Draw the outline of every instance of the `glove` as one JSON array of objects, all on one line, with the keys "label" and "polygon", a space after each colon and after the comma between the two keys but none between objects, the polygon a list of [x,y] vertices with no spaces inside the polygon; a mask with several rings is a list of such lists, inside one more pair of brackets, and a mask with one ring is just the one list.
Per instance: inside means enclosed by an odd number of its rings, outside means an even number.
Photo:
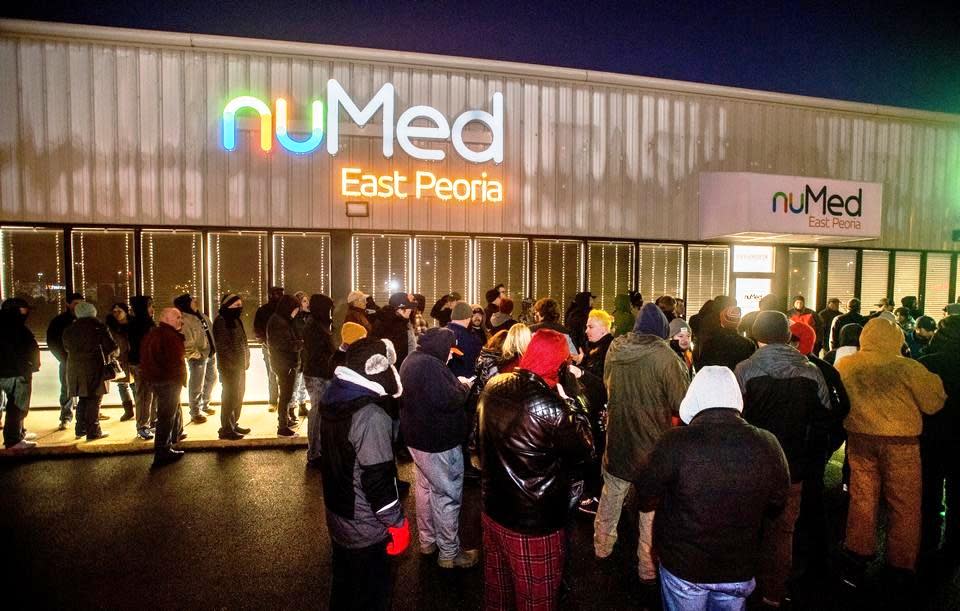
[{"label": "glove", "polygon": [[399,526],[392,527],[388,527],[388,531],[390,538],[386,548],[388,555],[394,556],[402,554],[406,550],[409,545],[410,539],[409,525],[408,521],[405,517]]}]

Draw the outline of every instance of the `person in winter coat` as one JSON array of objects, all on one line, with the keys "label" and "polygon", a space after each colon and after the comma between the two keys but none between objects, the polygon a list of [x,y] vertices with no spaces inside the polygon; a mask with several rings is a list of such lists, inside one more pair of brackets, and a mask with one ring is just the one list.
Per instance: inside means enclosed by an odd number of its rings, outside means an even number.
[{"label": "person in winter coat", "polygon": [[817,341],[813,350],[818,354],[823,343],[824,343],[819,331],[823,327],[823,323],[816,312],[806,306],[804,295],[795,295],[793,302],[793,307],[786,313],[791,322],[802,322],[813,328],[817,335]]},{"label": "person in winter coat", "polygon": [[462,296],[456,292],[452,292],[444,295],[435,303],[430,312],[430,316],[437,322],[438,326],[443,327],[447,325],[450,321],[450,312],[452,308],[457,302],[462,300]]},{"label": "person in winter coat", "polygon": [[942,409],[934,415],[925,415],[920,444],[923,490],[921,509],[922,521],[921,554],[929,557],[937,553],[943,529],[942,560],[954,567],[960,564],[960,461],[956,460],[960,444],[960,316],[952,315],[943,319],[920,362],[927,370],[938,376],[943,383],[947,398]]},{"label": "person in winter coat", "polygon": [[367,330],[358,323],[343,323],[340,333],[341,342],[339,346],[333,353],[330,359],[329,369],[332,373],[337,367],[345,364],[346,352],[351,344],[367,336]]},{"label": "person in winter coat", "polygon": [[720,317],[724,309],[736,306],[735,298],[728,296],[720,295],[704,304],[698,313],[690,318],[689,325],[693,338],[693,371],[702,366],[702,349],[722,327]]},{"label": "person in winter coat", "polygon": [[[604,377],[608,398],[607,443],[603,458],[603,487],[594,526],[594,548],[597,558],[606,558],[611,554],[617,539],[617,527],[624,502],[632,483],[638,481],[648,466],[649,456],[658,440],[670,427],[690,382],[687,370],[667,343],[669,328],[665,315],[656,304],[648,303],[642,307],[633,332],[613,340],[606,357]],[[653,511],[640,511],[639,516],[638,561],[639,577],[644,584],[653,584],[657,575],[652,553]]]},{"label": "person in winter coat", "polygon": [[861,314],[861,300],[854,298],[848,301],[847,306],[847,313],[835,317],[831,327],[830,344],[830,349],[835,350],[841,346],[840,335],[841,331],[847,324],[856,324],[862,326],[866,324],[867,318]]},{"label": "person in winter coat", "polygon": [[[312,294],[309,301],[310,315],[303,332],[302,371],[305,384],[310,397],[311,406],[308,418],[308,462],[313,463],[319,458],[320,443],[321,399],[333,376],[332,358],[334,353],[334,347],[332,341],[332,315],[334,304],[328,296],[320,294]],[[354,323],[349,324],[359,326]]]},{"label": "person in winter coat", "polygon": [[564,318],[564,326],[570,330],[570,335],[576,350],[585,350],[587,346],[587,341],[585,333],[587,321],[593,302],[595,296],[588,291],[576,294],[566,310]]},{"label": "person in winter coat", "polygon": [[124,373],[123,377],[112,380],[117,384],[124,413],[121,417],[120,421],[127,421],[134,418],[134,403],[131,391],[131,383],[129,353],[130,349],[129,334],[129,326],[130,320],[128,307],[125,303],[117,302],[112,305],[111,312],[104,318],[114,340],[118,346],[118,360]]},{"label": "person in winter coat", "polygon": [[817,313],[821,326],[818,332],[818,337],[821,341],[821,347],[824,352],[831,350],[831,332],[834,319],[841,315],[840,308],[840,299],[833,297],[828,300],[825,308]]},{"label": "person in winter coat", "polygon": [[737,330],[740,333],[750,339],[755,341],[751,334],[753,325],[757,317],[761,312],[768,311],[782,311],[780,298],[773,294],[769,294],[760,299],[758,310],[745,314],[742,318]]},{"label": "person in winter coat", "polygon": [[105,324],[96,319],[96,306],[87,302],[80,302],[75,309],[77,320],[63,331],[63,346],[67,354],[67,383],[69,396],[78,397],[77,410],[76,433],[77,438],[85,436],[90,441],[107,437],[108,433],[103,432],[99,424],[99,414],[102,398],[109,388],[106,379],[105,361],[117,354],[118,347]]},{"label": "person in winter coat", "polygon": [[0,391],[6,398],[6,420],[3,430],[4,447],[8,449],[24,450],[36,447],[35,434],[27,433],[24,423],[29,411],[32,388],[32,375],[40,369],[40,353],[35,337],[26,324],[30,309],[26,301],[19,298],[7,298],[0,306],[0,333],[4,339],[0,346]]},{"label": "person in winter coat", "polygon": [[159,467],[179,460],[183,455],[183,451],[174,449],[174,445],[184,438],[182,416],[179,400],[182,389],[187,384],[184,339],[181,333],[183,313],[172,307],[161,311],[159,323],[148,332],[141,345],[139,369],[142,381],[150,386],[156,397],[157,411],[157,422],[154,440],[154,467]]},{"label": "person in winter coat", "polygon": [[414,328],[415,337],[418,338],[431,326],[425,321],[424,312],[426,305],[426,297],[421,294],[413,294],[415,307],[411,316],[411,321]]},{"label": "person in winter coat", "polygon": [[542,329],[549,329],[568,336],[572,339],[570,330],[559,322],[560,315],[558,302],[550,298],[541,298],[534,303],[533,310],[535,324],[529,326],[532,334]]},{"label": "person in winter coat", "polygon": [[[636,315],[632,308],[629,294],[620,294],[615,297],[615,308],[613,314],[614,320],[614,324],[611,330],[615,337],[626,334],[632,330],[635,322]],[[642,296],[641,298],[641,307],[642,305]]]},{"label": "person in winter coat", "polygon": [[488,338],[487,330],[484,325],[484,310],[478,305],[471,305],[471,316],[470,323],[467,329],[476,339],[481,347],[485,344]]},{"label": "person in winter coat", "polygon": [[676,300],[671,295],[664,295],[657,298],[654,303],[662,310],[669,323],[678,317],[675,311],[676,307]]},{"label": "person in winter coat", "polygon": [[477,360],[484,344],[470,329],[473,313],[471,306],[461,301],[455,305],[451,312],[451,321],[446,328],[453,332],[456,339],[456,344],[461,354],[457,355],[450,361],[449,367],[456,376],[468,378],[474,375]]},{"label": "person in winter coat", "polygon": [[756,344],[742,335],[738,331],[741,320],[741,311],[739,307],[729,306],[720,313],[721,325],[702,346],[701,355],[701,366],[724,366],[733,371],[740,362],[750,357],[756,349]]},{"label": "person in winter coat", "polygon": [[754,590],[760,565],[760,536],[765,515],[780,510],[786,501],[790,484],[787,462],[779,443],[771,433],[749,424],[740,417],[743,401],[736,377],[727,367],[706,366],[696,374],[680,406],[680,418],[687,426],[667,430],[654,447],[648,465],[637,484],[642,494],[658,498],[655,537],[658,543],[659,570],[665,609],[746,609],[746,597]]},{"label": "person in winter coat", "polygon": [[911,574],[915,569],[921,534],[921,509],[922,479],[919,438],[923,427],[922,415],[934,415],[943,407],[946,396],[942,379],[918,362],[900,355],[904,335],[895,324],[881,318],[873,318],[865,325],[860,338],[860,351],[840,361],[837,367],[850,398],[851,410],[844,423],[848,434],[846,450],[851,472],[849,508],[844,546],[857,560],[867,561],[875,554],[878,505],[882,495],[888,509],[886,558],[888,566]]},{"label": "person in winter coat", "polygon": [[402,554],[409,545],[410,532],[397,489],[397,471],[392,448],[392,420],[381,406],[384,398],[399,398],[403,391],[394,365],[396,358],[390,342],[368,337],[356,341],[348,348],[344,365],[338,367],[322,398],[320,463],[326,523],[331,540],[332,556],[332,584],[329,605],[330,609],[387,611],[390,607],[392,583],[389,556]]},{"label": "person in winter coat", "polygon": [[140,365],[140,354],[142,341],[151,329],[156,326],[153,318],[154,314],[151,296],[138,295],[131,298],[130,302],[132,313],[128,326],[129,354],[130,372],[135,383],[134,387],[135,395],[135,412],[137,435],[143,440],[150,440],[154,438],[151,428],[155,426],[157,417],[156,404],[156,397],[151,386],[142,379]]},{"label": "person in winter coat", "polygon": [[512,316],[515,304],[511,299],[505,297],[501,298],[498,312],[493,313],[490,317],[490,327],[489,329],[491,336],[501,331],[508,331],[512,326],[518,322]]},{"label": "person in winter coat", "polygon": [[280,300],[274,313],[267,324],[267,345],[269,349],[271,366],[278,380],[279,391],[278,398],[278,436],[292,437],[297,435],[293,429],[299,422],[290,406],[297,372],[300,368],[300,354],[303,342],[296,333],[293,322],[299,311],[299,304],[293,296],[284,295]]},{"label": "person in winter coat", "polygon": [[831,417],[830,393],[819,369],[789,343],[792,337],[787,317],[782,312],[762,311],[756,317],[751,334],[760,347],[751,357],[738,364],[735,370],[744,398],[743,418],[748,422],[773,433],[782,447],[790,468],[791,486],[784,511],[766,521],[762,540],[763,556],[762,569],[757,579],[760,595],[765,604],[779,606],[786,594],[786,584],[792,568],[792,542],[801,500],[802,483],[817,467],[829,444]]},{"label": "person in winter coat", "polygon": [[66,307],[64,311],[52,319],[46,331],[46,342],[50,351],[57,360],[59,364],[58,372],[60,385],[59,403],[61,410],[58,430],[66,430],[67,426],[73,419],[74,398],[69,394],[66,379],[67,356],[62,339],[65,329],[76,320],[75,309],[78,304],[84,301],[84,296],[79,293],[71,293],[66,296]]},{"label": "person in winter coat", "polygon": [[675,317],[669,324],[669,342],[670,346],[684,364],[690,377],[694,375],[693,357],[693,353],[691,349],[691,333],[689,325],[683,320]]},{"label": "person in winter coat", "polygon": [[[300,420],[308,416],[306,405],[309,395],[305,384],[302,370],[297,372],[291,406],[291,410],[295,407],[298,409],[297,414]],[[300,310],[293,322],[295,331],[298,337],[302,339],[305,326],[310,317],[309,300],[309,296],[304,291],[297,291],[294,296],[300,306]]]},{"label": "person in winter coat", "polygon": [[407,357],[399,371],[401,383],[405,390],[400,399],[400,429],[415,464],[417,520],[421,552],[427,555],[439,550],[438,563],[441,568],[471,568],[479,561],[478,550],[462,550],[458,533],[465,465],[460,447],[468,432],[464,408],[471,382],[456,377],[446,365],[456,350],[454,334],[447,328],[432,328],[419,337],[418,349]]},{"label": "person in winter coat", "polygon": [[241,320],[243,305],[241,297],[236,294],[226,294],[221,298],[218,317],[213,321],[213,337],[218,348],[217,365],[222,387],[219,438],[234,441],[242,439],[244,435],[250,433],[250,429],[239,425],[238,421],[241,413],[245,391],[246,372],[249,367],[250,356],[246,333]]},{"label": "person in winter coat", "polygon": [[189,374],[188,388],[189,412],[192,423],[206,423],[206,415],[214,415],[217,411],[209,405],[216,379],[216,367],[215,358],[216,348],[212,333],[212,323],[205,313],[199,311],[199,301],[189,294],[184,294],[174,299],[174,305],[182,314],[182,331]]},{"label": "person in winter coat", "polygon": [[[408,354],[416,349],[416,343],[415,334],[411,322],[411,317],[417,305],[410,294],[397,292],[391,295],[387,306],[382,307],[378,314],[370,336],[377,338],[390,340],[396,352],[397,360],[397,367],[400,367]],[[464,304],[469,310],[469,305]]]},{"label": "person in winter coat", "polygon": [[373,330],[373,324],[368,317],[366,309],[369,296],[363,292],[355,290],[348,294],[347,301],[349,307],[345,317],[344,322],[352,322],[361,326],[366,330],[368,334]]},{"label": "person in winter coat", "polygon": [[557,609],[566,551],[567,539],[564,532],[581,492],[576,473],[579,466],[592,456],[593,444],[588,418],[579,403],[570,399],[559,379],[569,357],[566,337],[549,329],[535,334],[516,371],[495,376],[484,389],[480,399],[480,427],[482,519],[485,572],[485,609]]},{"label": "person in winter coat", "polygon": [[843,359],[859,351],[860,339],[863,329],[862,324],[852,323],[848,323],[840,330],[837,347],[826,354],[824,360],[835,367]]},{"label": "person in winter coat", "polygon": [[261,349],[267,375],[268,399],[268,411],[276,411],[278,407],[278,398],[279,390],[277,377],[274,373],[269,360],[269,352],[266,335],[268,322],[276,310],[277,305],[284,294],[284,287],[269,287],[268,292],[268,302],[261,305],[256,311],[254,319],[254,332],[256,339],[261,345]]},{"label": "person in winter coat", "polygon": [[922,357],[926,352],[928,346],[937,329],[937,324],[931,316],[921,316],[916,319],[915,324],[912,330],[905,333],[905,340],[910,351],[911,358],[918,359]]},{"label": "person in winter coat", "polygon": [[502,349],[502,358],[498,367],[499,373],[508,373],[516,369],[523,354],[527,349],[531,340],[532,335],[529,327],[523,323],[519,323],[510,328],[504,341]]},{"label": "person in winter coat", "polygon": [[486,291],[485,296],[487,304],[484,309],[484,325],[488,330],[492,327],[491,319],[493,315],[498,312],[502,299],[507,297],[505,285],[499,284]]}]

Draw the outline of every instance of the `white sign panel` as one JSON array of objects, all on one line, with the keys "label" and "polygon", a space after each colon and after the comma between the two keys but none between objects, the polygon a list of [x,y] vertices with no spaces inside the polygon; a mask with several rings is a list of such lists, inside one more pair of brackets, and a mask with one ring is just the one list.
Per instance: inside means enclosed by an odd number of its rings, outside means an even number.
[{"label": "white sign panel", "polygon": [[746,233],[799,234],[832,237],[880,237],[881,226],[882,184],[806,177],[749,173],[700,173],[700,234],[702,239]]},{"label": "white sign panel", "polygon": [[743,314],[759,310],[760,300],[771,292],[772,281],[767,278],[735,278],[735,296]]},{"label": "white sign panel", "polygon": [[774,255],[775,251],[772,246],[738,245],[734,245],[733,250],[733,269],[734,273],[774,273]]}]

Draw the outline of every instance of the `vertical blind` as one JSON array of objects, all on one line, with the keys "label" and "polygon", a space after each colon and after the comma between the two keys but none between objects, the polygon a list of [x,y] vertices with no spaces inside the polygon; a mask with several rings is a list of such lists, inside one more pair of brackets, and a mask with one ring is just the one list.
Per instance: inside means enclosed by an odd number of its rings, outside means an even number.
[{"label": "vertical blind", "polygon": [[876,304],[881,299],[887,297],[888,292],[889,255],[889,251],[864,250],[861,277],[861,294],[862,308],[864,313],[877,310]]},{"label": "vertical blind", "polygon": [[921,261],[921,253],[917,252],[903,251],[897,251],[895,257],[895,268],[893,297],[895,303],[899,303],[900,299],[906,296],[919,296]]},{"label": "vertical blind", "polygon": [[382,306],[387,304],[390,294],[396,292],[409,291],[409,259],[410,239],[405,235],[372,234],[355,234],[352,238],[352,284],[354,289],[370,294],[378,305]]},{"label": "vertical blind", "polygon": [[465,300],[469,298],[468,288],[469,276],[469,250],[470,242],[469,238],[453,237],[418,237],[414,239],[415,259],[414,292],[424,295],[426,300],[426,311],[424,315],[428,316],[433,304],[442,296],[451,292],[458,292]]},{"label": "vertical blind", "polygon": [[704,246],[690,245],[688,249],[687,280],[687,296],[686,311],[689,316],[699,311],[703,304],[716,296],[728,294],[729,280],[729,246]]},{"label": "vertical blind", "polygon": [[588,250],[587,263],[587,288],[596,296],[595,307],[606,310],[612,313],[615,308],[615,299],[618,294],[625,294],[633,288],[634,250],[634,244],[627,242],[589,242],[587,246]]},{"label": "vertical blind", "polygon": [[129,303],[129,299],[134,293],[134,232],[128,230],[83,229],[71,232],[73,271],[73,285],[75,290],[83,294],[88,302],[94,303],[101,318],[109,312],[115,302]]},{"label": "vertical blind", "polygon": [[638,269],[638,289],[646,301],[654,301],[658,296],[667,295],[681,297],[683,293],[683,246],[678,244],[651,244],[641,243],[637,249]]},{"label": "vertical blind", "polygon": [[[241,319],[248,337],[254,337],[253,322],[256,309],[266,300],[267,279],[266,244],[266,233],[248,232],[213,232],[208,235],[209,274],[210,298],[207,311],[213,317],[218,309],[221,298],[227,294],[237,294],[245,305]],[[291,295],[304,288],[295,286],[286,286],[285,291]]]},{"label": "vertical blind", "polygon": [[472,301],[485,306],[485,294],[487,290],[499,284],[504,284],[508,294],[515,302],[514,316],[519,315],[522,299],[529,296],[527,271],[529,267],[529,250],[528,241],[523,238],[476,238],[474,242],[475,280]]},{"label": "vertical blind", "polygon": [[557,301],[562,312],[572,300],[574,295],[582,290],[581,280],[583,271],[582,258],[582,243],[578,241],[562,240],[533,240],[533,299],[549,297]]},{"label": "vertical blind", "polygon": [[202,234],[196,231],[151,230],[141,233],[142,281],[142,294],[151,296],[158,314],[162,308],[172,306],[174,298],[185,293],[196,296],[199,300],[203,301],[202,259],[203,255]]},{"label": "vertical blind", "polygon": [[857,251],[846,249],[829,249],[828,253],[826,299],[837,298],[841,303],[841,309],[845,311],[849,300],[856,297],[856,269]]},{"label": "vertical blind", "polygon": [[789,281],[788,292],[790,301],[797,295],[803,295],[808,307],[814,308],[817,301],[818,255],[818,250],[814,248],[789,248]]},{"label": "vertical blind", "polygon": [[936,319],[941,316],[943,308],[951,301],[949,293],[950,283],[950,272],[952,255],[948,253],[927,253],[926,258],[925,294],[922,308],[925,314]]},{"label": "vertical blind", "polygon": [[333,296],[329,295],[330,285],[330,235],[323,233],[274,233],[273,238],[273,281],[277,286],[288,288],[292,293],[301,290],[309,294],[318,293],[325,294],[336,300],[346,295]]}]

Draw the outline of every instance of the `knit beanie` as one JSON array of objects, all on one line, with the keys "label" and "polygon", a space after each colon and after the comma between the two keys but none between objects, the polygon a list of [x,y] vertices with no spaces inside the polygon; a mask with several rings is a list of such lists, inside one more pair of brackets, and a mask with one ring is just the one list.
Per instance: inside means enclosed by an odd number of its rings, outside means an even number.
[{"label": "knit beanie", "polygon": [[188,292],[177,297],[173,301],[173,305],[179,310],[184,313],[191,313],[192,311],[190,305],[192,300],[192,296]]},{"label": "knit beanie", "polygon": [[241,297],[234,293],[229,293],[224,295],[221,299],[220,304],[221,308],[228,308],[237,301],[241,299]]},{"label": "knit beanie", "polygon": [[742,312],[740,308],[736,306],[731,306],[723,309],[720,314],[721,327],[734,330],[738,329],[741,319]]},{"label": "knit beanie", "polygon": [[506,298],[502,298],[499,307],[500,312],[508,315],[512,313],[514,308],[514,303],[512,299]]},{"label": "knit beanie", "polygon": [[366,328],[359,324],[352,322],[345,322],[341,328],[341,341],[348,346],[367,336],[367,332]]},{"label": "knit beanie", "polygon": [[673,338],[683,330],[686,329],[689,333],[690,329],[688,324],[683,320],[679,318],[676,318],[669,322],[669,327],[668,336],[671,340]]},{"label": "knit beanie", "polygon": [[801,354],[808,355],[812,353],[816,340],[816,332],[811,326],[801,321],[793,321],[790,326],[791,337],[791,341],[794,339],[798,340],[798,344],[797,348]]},{"label": "knit beanie", "polygon": [[453,321],[466,320],[472,318],[472,307],[465,302],[458,302],[453,306],[451,313],[451,320]]},{"label": "knit beanie", "polygon": [[743,408],[743,400],[740,387],[736,377],[730,369],[724,366],[705,366],[697,372],[688,388],[687,392],[680,405],[679,414],[682,421],[688,425],[702,411],[713,408],[727,408],[742,412]]},{"label": "knit beanie", "polygon": [[86,318],[95,318],[97,315],[97,311],[95,305],[85,301],[81,301],[75,308],[74,313],[77,319]]},{"label": "knit beanie", "polygon": [[396,352],[390,340],[367,337],[359,340],[350,345],[346,353],[345,367],[357,374],[364,380],[363,386],[375,391],[381,395],[400,396],[402,389],[398,373],[394,366],[396,359]]},{"label": "knit beanie", "polygon": [[570,355],[566,336],[550,329],[539,329],[533,336],[527,349],[523,354],[519,363],[519,367],[532,372],[543,378],[550,388],[556,387],[558,380],[559,368]]},{"label": "knit beanie", "polygon": [[485,296],[487,303],[491,303],[499,297],[499,290],[496,286],[486,291]]},{"label": "knit beanie", "polygon": [[751,335],[756,342],[767,344],[787,344],[790,340],[791,336],[789,324],[789,320],[784,313],[777,311],[762,311],[758,313],[751,330]]},{"label": "knit beanie", "polygon": [[669,324],[666,317],[660,308],[655,303],[646,303],[642,307],[634,325],[633,332],[637,334],[644,334],[653,335],[662,339],[667,339],[669,331]]}]

